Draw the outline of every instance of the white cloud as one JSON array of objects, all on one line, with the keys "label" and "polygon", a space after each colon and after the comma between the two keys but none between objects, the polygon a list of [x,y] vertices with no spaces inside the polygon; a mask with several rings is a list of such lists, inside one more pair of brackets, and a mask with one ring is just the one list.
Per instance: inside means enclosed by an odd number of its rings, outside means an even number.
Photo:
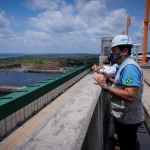
[{"label": "white cloud", "polygon": [[5,14],[3,10],[0,15],[0,38],[3,37],[5,37],[14,36],[14,32],[10,29],[10,24],[9,20],[4,17]]},{"label": "white cloud", "polygon": [[122,31],[126,24],[125,22],[127,15],[127,13],[125,9],[118,9],[120,10],[115,10],[107,14],[107,16],[102,17],[104,18],[98,17],[94,19],[93,19],[92,23],[92,27],[89,28],[88,33],[91,34],[101,36],[113,36],[117,34],[121,34]]},{"label": "white cloud", "polygon": [[85,19],[88,20],[96,18],[100,16],[100,17],[104,17],[102,16],[106,15],[106,4],[102,1],[90,1],[86,3],[82,1],[77,1],[77,5],[76,6],[79,11],[79,16],[81,16],[84,21]]},{"label": "white cloud", "polygon": [[53,10],[58,9],[61,5],[65,4],[65,1],[63,0],[28,0],[27,5],[29,7],[34,10],[41,9],[46,9]]},{"label": "white cloud", "polygon": [[53,40],[51,36],[43,32],[38,32],[27,30],[29,31],[25,31],[24,35],[22,37],[18,36],[15,40],[19,42],[20,44],[20,46],[30,47],[34,47],[38,48],[39,47],[43,47],[43,48],[49,45],[51,45],[51,42],[52,44],[54,40]]},{"label": "white cloud", "polygon": [[[59,0],[55,1],[52,1],[55,3],[55,7],[51,8],[50,8],[44,4],[48,2],[49,1],[43,1],[43,5],[41,0],[36,0],[36,2],[39,2],[41,7],[37,7],[40,8],[48,8],[44,12],[40,14],[35,17],[29,18],[29,23],[33,26],[34,26],[43,31],[50,31],[50,32],[59,34],[59,38],[57,38],[56,43],[64,45],[74,44],[79,45],[90,45],[90,44],[97,47],[100,45],[100,37],[103,36],[114,36],[118,34],[121,34],[123,29],[125,32],[126,26],[126,19],[128,15],[127,10],[122,8],[108,12],[106,5],[106,1],[104,0],[75,0],[75,7],[71,6],[66,4],[68,3],[64,3],[60,5],[60,1]],[[132,20],[132,24],[130,24],[134,27],[138,27],[139,23],[135,17],[131,16]],[[64,41],[61,43],[62,42],[59,43],[59,41]]]},{"label": "white cloud", "polygon": [[37,32],[28,30],[28,31],[25,32],[24,37],[31,40],[32,39],[33,40],[46,41],[52,41],[52,37],[49,35],[43,32]]},{"label": "white cloud", "polygon": [[25,33],[21,36],[17,36],[5,39],[0,39],[1,48],[2,50],[5,49],[10,49],[12,53],[14,50],[14,52],[18,51],[16,52],[21,52],[21,51],[25,53],[33,53],[41,51],[41,52],[43,51],[44,53],[45,49],[45,48],[49,47],[51,44],[52,46],[54,41],[51,36],[43,32],[38,32],[27,30],[29,31],[25,31]]},{"label": "white cloud", "polygon": [[[125,9],[121,9],[108,13],[107,14],[106,5],[103,0],[91,1],[81,0],[77,0],[76,3],[76,8],[78,11],[75,15],[74,11],[75,12],[73,7],[65,4],[66,5],[61,6],[59,10],[47,10],[36,17],[29,18],[29,20],[30,24],[44,31],[51,31],[57,33],[64,33],[80,31],[81,33],[86,30],[86,33],[100,35],[107,34],[111,34],[113,30],[119,26],[121,28],[121,26],[125,24],[125,19],[127,15],[126,11]],[[120,32],[123,30],[121,29],[120,28]]]},{"label": "white cloud", "polygon": [[78,11],[82,10],[86,4],[87,3],[86,0],[75,0],[76,5],[75,5]]},{"label": "white cloud", "polygon": [[[105,1],[101,0],[97,0],[93,1],[93,0],[89,1],[85,0],[76,0],[75,3],[76,9],[69,5],[65,4],[60,7],[59,10],[55,7],[55,10],[47,10],[36,17],[33,17],[29,18],[29,22],[31,25],[36,27],[44,31],[50,31],[56,33],[61,33],[76,32],[74,33],[80,32],[83,36],[83,33],[87,33],[94,36],[96,35],[99,36],[104,36],[102,35],[108,36],[108,35],[112,36],[117,34],[121,34],[122,30],[125,28],[126,24],[126,18],[128,15],[125,9],[120,9],[109,12],[107,12],[106,5]],[[55,3],[59,3],[59,1],[54,1]],[[43,1],[43,6],[45,3],[45,1]],[[42,2],[39,0],[35,0],[40,2]],[[136,21],[137,20],[133,17],[134,20]]]},{"label": "white cloud", "polygon": [[[99,52],[100,40],[101,36],[114,36],[122,33],[122,30],[126,31],[126,18],[128,15],[126,9],[122,8],[112,11],[108,11],[107,4],[113,2],[120,2],[123,0],[75,0],[73,5],[69,4],[64,0],[28,0],[28,7],[35,11],[32,17],[29,18],[25,27],[22,27],[27,31],[23,31],[22,36],[19,35],[6,41],[0,41],[8,45],[12,45],[17,48],[18,46],[21,50],[22,47],[35,48],[39,50],[39,52],[41,48],[43,50],[47,48],[51,50],[56,49],[63,51],[70,49],[67,51],[78,52],[83,52],[80,50],[95,52]],[[20,24],[12,17],[10,17],[10,22],[5,16],[6,12],[0,13],[0,39],[5,39],[2,37],[6,37],[14,34],[10,27],[13,23],[13,26],[17,22],[19,28]],[[129,30],[129,34],[134,41],[138,41],[142,40],[143,31],[138,27],[142,28],[141,23],[136,17],[131,15],[132,20],[131,22],[131,26]],[[33,16],[39,12],[40,12],[40,14]],[[35,31],[31,31],[34,29]]]},{"label": "white cloud", "polygon": [[57,33],[69,32],[74,31],[81,31],[86,29],[87,28],[87,24],[79,17],[77,16],[73,16],[72,13],[72,7],[70,6],[66,6],[62,8],[61,11],[53,11],[53,12],[48,10],[41,14],[40,14],[36,17],[29,18],[29,23],[30,21],[31,25],[35,26],[40,29],[44,31],[51,31]]},{"label": "white cloud", "polygon": [[[134,40],[138,40],[136,41],[143,43],[144,31],[144,24],[142,20],[139,24],[138,22],[138,27],[135,33],[134,34]],[[150,41],[150,27],[149,25],[148,32],[149,30],[148,35],[148,41]],[[149,42],[148,43],[149,45]]]},{"label": "white cloud", "polygon": [[3,37],[5,36],[2,34],[0,34],[0,38]]}]

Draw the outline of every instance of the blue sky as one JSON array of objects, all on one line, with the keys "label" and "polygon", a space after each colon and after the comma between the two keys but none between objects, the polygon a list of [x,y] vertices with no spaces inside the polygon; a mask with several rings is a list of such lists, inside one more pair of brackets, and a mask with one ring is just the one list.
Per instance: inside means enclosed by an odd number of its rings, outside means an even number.
[{"label": "blue sky", "polygon": [[[143,23],[145,11],[145,6],[146,0],[89,0],[5,0],[1,0],[0,3],[0,53],[99,53],[101,45],[100,41],[102,36],[114,36],[120,34],[126,27],[126,17],[131,15],[131,26],[129,30],[129,35],[132,39],[134,43],[143,43]],[[142,49],[142,45],[140,49]],[[149,44],[148,47],[150,48]]]}]

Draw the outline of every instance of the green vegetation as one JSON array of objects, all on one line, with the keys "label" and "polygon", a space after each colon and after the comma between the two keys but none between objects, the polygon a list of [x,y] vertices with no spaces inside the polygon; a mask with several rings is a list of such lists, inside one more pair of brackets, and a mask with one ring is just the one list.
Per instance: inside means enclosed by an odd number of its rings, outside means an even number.
[{"label": "green vegetation", "polygon": [[[96,63],[98,64],[98,59],[99,55],[81,54],[73,54],[63,55],[58,54],[60,55],[51,55],[43,56],[45,55],[39,56],[27,56],[11,58],[0,59],[0,69],[5,68],[11,68],[18,67],[22,66],[27,67],[31,69],[44,69],[42,70],[51,69],[58,69],[64,67],[74,67],[83,65],[87,64],[91,64],[92,65]],[[10,67],[7,67],[8,66]]]},{"label": "green vegetation", "polygon": [[16,68],[21,67],[21,64],[7,64],[5,65],[0,65],[0,69],[12,68]]}]

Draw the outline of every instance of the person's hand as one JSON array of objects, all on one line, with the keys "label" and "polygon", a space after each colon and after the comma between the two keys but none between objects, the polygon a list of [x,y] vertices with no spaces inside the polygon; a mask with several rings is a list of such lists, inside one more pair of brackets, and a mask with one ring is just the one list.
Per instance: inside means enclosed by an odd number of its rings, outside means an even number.
[{"label": "person's hand", "polygon": [[107,84],[105,79],[104,76],[97,76],[93,77],[94,79],[94,80],[98,82],[103,89]]},{"label": "person's hand", "polygon": [[105,72],[100,72],[100,74],[102,74],[106,80],[107,82],[109,79],[109,77],[107,73]]},{"label": "person's hand", "polygon": [[92,70],[95,71],[99,72],[98,71],[99,69],[103,69],[104,67],[103,66],[99,66],[95,64],[95,65],[92,66]]},{"label": "person's hand", "polygon": [[92,66],[92,70],[94,71],[98,71],[96,70],[100,67],[99,66],[95,64],[95,65]]}]

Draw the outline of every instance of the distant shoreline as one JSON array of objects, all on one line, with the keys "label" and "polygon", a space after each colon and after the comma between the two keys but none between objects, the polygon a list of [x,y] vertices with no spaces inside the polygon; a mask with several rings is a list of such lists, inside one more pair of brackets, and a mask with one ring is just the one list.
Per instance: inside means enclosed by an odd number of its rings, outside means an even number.
[{"label": "distant shoreline", "polygon": [[67,71],[67,70],[62,69],[52,70],[43,70],[31,69],[27,67],[22,67],[20,68],[14,68],[4,69],[0,69],[0,72],[22,72],[35,73],[63,73]]},{"label": "distant shoreline", "polygon": [[28,68],[26,67],[20,67],[18,68],[12,68],[0,69],[0,72],[23,72]]}]

